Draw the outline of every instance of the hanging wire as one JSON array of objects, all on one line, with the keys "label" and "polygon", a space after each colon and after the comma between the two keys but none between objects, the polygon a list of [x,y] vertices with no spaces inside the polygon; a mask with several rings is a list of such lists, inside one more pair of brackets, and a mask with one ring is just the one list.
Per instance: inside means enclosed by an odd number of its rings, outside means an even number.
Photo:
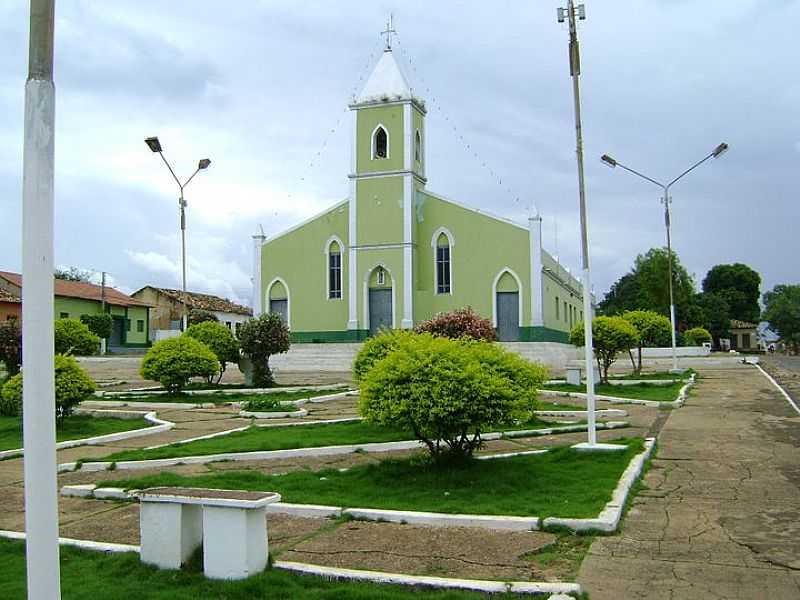
[{"label": "hanging wire", "polygon": [[467,154],[476,160],[503,192],[507,194],[516,204],[520,204],[520,196],[507,181],[505,185],[502,178],[476,150],[469,144],[464,136],[437,99],[422,75],[416,67],[410,52],[406,52],[405,48],[400,39],[399,35],[395,32],[395,39],[401,54],[411,69],[416,79],[426,91],[426,99],[430,100],[431,104],[439,113],[450,127],[463,146]]}]

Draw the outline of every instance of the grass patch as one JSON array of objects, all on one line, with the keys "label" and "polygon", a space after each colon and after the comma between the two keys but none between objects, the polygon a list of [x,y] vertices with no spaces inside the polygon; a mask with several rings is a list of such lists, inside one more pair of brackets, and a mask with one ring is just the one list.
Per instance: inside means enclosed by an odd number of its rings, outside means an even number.
[{"label": "grass patch", "polygon": [[310,398],[342,392],[351,389],[346,387],[336,390],[301,390],[289,392],[282,391],[266,394],[218,393],[198,395],[178,394],[173,395],[140,393],[121,396],[107,396],[97,400],[136,402],[165,403],[176,402],[200,404],[205,403],[223,404],[231,402],[240,402],[257,401],[264,398],[273,399],[277,402],[286,402]]},{"label": "grass patch", "polygon": [[[95,417],[83,415],[74,415],[65,419],[63,423],[56,428],[56,437],[58,442],[85,438],[143,428],[151,425],[142,419],[124,419],[105,417]],[[0,416],[0,450],[18,449],[22,447],[22,417],[16,417]]]},{"label": "grass patch", "polygon": [[557,541],[538,550],[527,554],[522,557],[530,562],[534,572],[533,578],[537,580],[551,580],[555,578],[561,581],[575,581],[581,564],[595,537],[593,534],[584,534],[567,531],[557,531]]},{"label": "grass patch", "polygon": [[200,487],[279,492],[285,502],[323,504],[337,506],[475,514],[511,515],[549,517],[592,517],[597,515],[608,501],[621,475],[633,456],[643,449],[643,441],[637,439],[620,441],[628,446],[624,452],[604,453],[580,453],[568,447],[556,448],[543,455],[528,455],[483,461],[474,459],[454,464],[432,464],[417,457],[401,460],[387,460],[342,471],[327,469],[315,472],[303,470],[275,476],[252,470],[227,471],[195,476],[184,476],[168,472],[137,478],[127,478],[105,483],[112,486],[139,489],[160,486]]},{"label": "grass patch", "polygon": [[694,369],[688,369],[685,373],[678,375],[666,371],[652,372],[651,373],[643,372],[638,375],[632,373],[624,375],[609,375],[609,379],[614,380],[687,380],[695,373]]},{"label": "grass patch", "polygon": [[[116,554],[86,551],[68,547],[61,547],[61,569],[62,599],[69,600],[100,598],[107,600],[126,600],[133,598],[148,600],[253,600],[261,599],[282,600],[483,600],[490,597],[483,594],[454,590],[427,590],[380,584],[341,582],[319,577],[298,575],[278,570],[269,570],[244,580],[230,582],[205,579],[202,574],[191,570],[161,570],[141,564],[137,553]],[[26,599],[25,566],[25,544],[20,541],[0,540],[0,578],[2,582],[2,597],[6,600],[22,600]],[[507,600],[521,600],[523,596],[506,594],[490,596]]]},{"label": "grass patch", "polygon": [[[119,461],[142,460],[196,456],[236,452],[268,451],[301,448],[414,440],[414,433],[398,428],[379,427],[359,421],[351,422],[263,428],[254,427],[227,435],[183,444],[175,444],[148,450],[131,450],[115,453],[102,459]],[[535,419],[527,422],[495,428],[497,430],[518,430],[552,427],[552,423]]]},{"label": "grass patch", "polygon": [[[654,385],[645,383],[633,385],[624,385],[598,384],[596,388],[596,394],[623,398],[662,401],[673,401],[677,399],[679,391],[685,385],[682,381],[668,385]],[[568,384],[547,384],[541,389],[577,393],[586,393],[586,385],[577,386]]]},{"label": "grass patch", "polygon": [[543,402],[539,401],[537,405],[537,410],[546,411],[558,411],[581,410],[586,410],[585,405],[572,403],[548,402]]}]

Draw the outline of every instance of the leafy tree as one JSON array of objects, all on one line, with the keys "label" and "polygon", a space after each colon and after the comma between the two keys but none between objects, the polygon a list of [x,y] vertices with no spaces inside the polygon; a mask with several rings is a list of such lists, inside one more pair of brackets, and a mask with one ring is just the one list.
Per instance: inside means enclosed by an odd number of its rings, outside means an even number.
[{"label": "leafy tree", "polygon": [[496,341],[496,332],[490,320],[479,316],[470,306],[445,313],[440,313],[430,319],[419,324],[414,330],[418,333],[430,333],[434,335],[456,339],[466,337],[479,340]]},{"label": "leafy tree", "polygon": [[665,346],[671,344],[671,323],[668,318],[652,311],[637,310],[625,312],[622,317],[634,326],[638,333],[638,339],[636,345],[638,353],[638,361],[634,363],[633,354],[629,351],[633,368],[636,374],[640,374],[642,367],[642,346]]},{"label": "leafy tree", "polygon": [[[226,326],[214,321],[205,321],[197,324],[190,325],[184,335],[187,335],[196,339],[208,346],[215,355],[221,366],[217,377],[217,384],[221,379],[226,369],[227,363],[238,363],[239,357],[239,343]],[[209,383],[213,383],[213,375],[208,378]]]},{"label": "leafy tree", "polygon": [[[665,248],[652,248],[646,254],[637,256],[634,267],[634,272],[640,286],[639,299],[639,308],[655,311],[668,317],[670,313],[669,277],[669,254]],[[676,309],[676,320],[684,320],[691,299],[694,294],[694,282],[686,269],[681,264],[676,254],[672,251],[673,290]]]},{"label": "leafy tree", "polygon": [[62,280],[76,282],[89,282],[92,275],[91,271],[74,267],[70,267],[62,269],[59,268],[54,271],[54,278]]},{"label": "leafy tree", "polygon": [[601,314],[608,316],[618,315],[626,311],[636,310],[640,308],[639,300],[641,291],[639,283],[635,273],[631,272],[624,275],[612,285],[602,301],[598,305],[598,309]]},{"label": "leafy tree", "polygon": [[219,322],[218,317],[213,313],[209,311],[200,309],[193,309],[188,312],[187,321],[189,326],[206,322]]},{"label": "leafy tree", "polygon": [[792,345],[796,354],[800,346],[800,285],[779,284],[775,286],[772,290],[765,293],[763,298],[765,306],[763,318],[770,323],[770,328],[777,332],[786,343]]},{"label": "leafy tree", "polygon": [[[593,347],[595,355],[601,374],[601,381],[608,384],[608,372],[610,367],[616,360],[619,352],[630,352],[630,349],[637,345],[639,338],[639,334],[635,327],[628,321],[621,317],[598,316],[593,319],[592,325]],[[572,330],[570,334],[570,342],[577,346],[585,346],[584,324],[580,321]]]},{"label": "leafy tree", "polygon": [[746,321],[754,322],[759,319],[760,311],[759,302],[761,278],[759,274],[747,265],[740,263],[717,265],[711,268],[702,282],[703,292],[717,294],[725,298],[728,303],[730,318]]},{"label": "leafy tree", "polygon": [[368,422],[378,425],[408,428],[425,444],[434,459],[440,460],[446,457],[463,458],[470,456],[482,443],[481,434],[491,428],[531,419],[534,410],[537,390],[547,377],[546,367],[530,362],[498,345],[464,338],[456,340],[424,333],[405,335],[398,338],[394,349],[367,371],[361,383],[359,411]]},{"label": "leafy tree", "polygon": [[101,339],[107,339],[111,337],[113,325],[113,318],[108,314],[103,313],[101,314],[85,314],[80,316],[80,321],[86,325],[92,333],[96,335]]},{"label": "leafy tree", "polygon": [[[56,354],[55,359],[55,407],[57,422],[61,425],[65,418],[71,415],[77,405],[91,396],[96,389],[96,384],[87,373],[72,356]],[[8,415],[16,415],[21,414],[23,394],[23,380],[22,372],[7,380],[2,389],[2,404],[0,404],[0,413]]]},{"label": "leafy tree", "polygon": [[96,334],[92,333],[87,325],[76,319],[56,319],[54,326],[54,346],[56,354],[69,354],[78,356],[91,355],[97,352],[100,343],[100,339]]},{"label": "leafy tree", "polygon": [[265,313],[258,317],[250,319],[242,324],[238,336],[243,353],[253,362],[253,384],[258,387],[268,387],[274,385],[274,380],[269,365],[269,359],[271,355],[288,352],[290,345],[290,331],[279,315],[275,313]]},{"label": "leafy tree", "polygon": [[220,366],[216,356],[205,344],[190,336],[183,335],[167,339],[157,342],[147,351],[140,368],[140,374],[146,379],[157,381],[171,394],[178,394],[187,384],[192,377],[211,377],[219,372]]},{"label": "leafy tree", "polygon": [[0,324],[0,361],[4,364],[8,375],[12,376],[18,373],[20,369],[22,358],[22,339],[21,332],[16,319],[11,319]]},{"label": "leafy tree", "polygon": [[728,301],[722,295],[711,293],[702,293],[695,296],[693,300],[693,307],[690,313],[693,319],[688,323],[694,327],[702,327],[710,332],[717,345],[719,345],[719,339],[729,337],[730,321],[731,320]]},{"label": "leafy tree", "polygon": [[700,346],[705,343],[711,343],[713,340],[711,333],[703,327],[695,327],[684,332],[684,336],[685,344],[689,346]]}]

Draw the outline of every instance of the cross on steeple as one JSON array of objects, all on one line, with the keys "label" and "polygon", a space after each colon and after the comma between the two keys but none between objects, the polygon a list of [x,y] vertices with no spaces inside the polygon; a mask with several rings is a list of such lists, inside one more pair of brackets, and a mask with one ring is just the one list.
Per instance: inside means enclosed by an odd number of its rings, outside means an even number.
[{"label": "cross on steeple", "polygon": [[386,30],[382,31],[381,34],[386,36],[386,46],[385,50],[390,52],[392,45],[392,34],[396,34],[396,31],[393,27],[393,16],[391,12],[387,21]]}]

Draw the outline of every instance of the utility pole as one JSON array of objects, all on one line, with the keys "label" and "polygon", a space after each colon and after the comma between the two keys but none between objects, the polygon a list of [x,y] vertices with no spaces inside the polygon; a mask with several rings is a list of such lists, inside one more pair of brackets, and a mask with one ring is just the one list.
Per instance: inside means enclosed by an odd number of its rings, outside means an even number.
[{"label": "utility pole", "polygon": [[23,423],[27,598],[31,600],[60,600],[60,584],[58,506],[56,468],[54,362],[54,279],[53,275],[55,90],[53,76],[54,0],[30,0],[29,69],[25,89],[23,170],[23,219],[22,230],[23,284],[22,288],[23,354]]},{"label": "utility pole", "polygon": [[[101,281],[101,312],[104,316],[106,313],[106,272],[102,270]],[[106,338],[101,338],[101,355],[105,356],[107,348],[107,342]]]},{"label": "utility pole", "polygon": [[586,206],[580,96],[579,78],[580,74],[580,58],[576,19],[585,20],[585,8],[583,4],[575,6],[573,0],[568,0],[566,9],[562,8],[557,9],[558,21],[562,23],[567,19],[569,26],[569,52],[570,74],[572,78],[576,139],[576,154],[578,170],[579,200],[582,248],[584,336],[588,433],[588,442],[574,446],[581,450],[624,450],[625,445],[597,444],[596,433],[596,405],[592,327],[593,317],[591,294],[591,279],[589,253],[588,222]]}]

